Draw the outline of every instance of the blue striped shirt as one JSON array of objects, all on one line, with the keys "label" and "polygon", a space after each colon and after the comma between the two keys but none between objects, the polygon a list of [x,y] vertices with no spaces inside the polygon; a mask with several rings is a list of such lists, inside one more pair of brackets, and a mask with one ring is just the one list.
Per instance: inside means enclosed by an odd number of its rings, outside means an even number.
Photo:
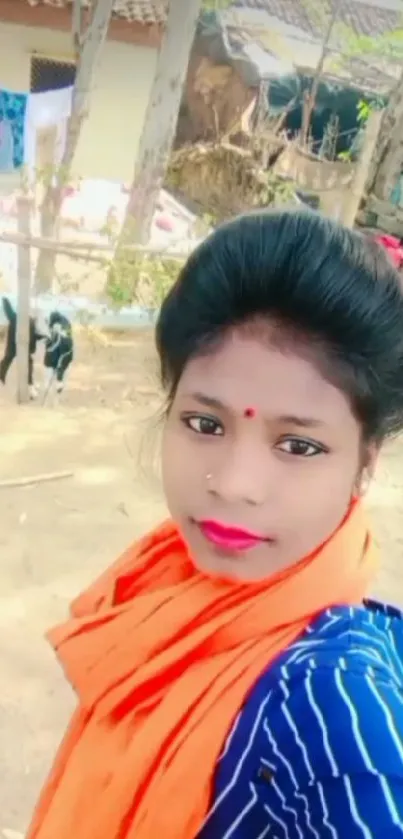
[{"label": "blue striped shirt", "polygon": [[259,680],[251,692],[228,737],[217,767],[213,804],[198,839],[361,839],[392,839],[403,836],[403,612],[368,601],[363,608],[338,607],[328,610],[310,626],[306,634],[289,648]]}]

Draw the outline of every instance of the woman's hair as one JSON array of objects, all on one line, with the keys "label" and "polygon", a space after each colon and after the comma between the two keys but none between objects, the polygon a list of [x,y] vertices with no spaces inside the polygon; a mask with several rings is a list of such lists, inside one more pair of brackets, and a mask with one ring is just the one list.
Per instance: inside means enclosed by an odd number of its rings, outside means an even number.
[{"label": "woman's hair", "polygon": [[190,257],[162,305],[156,332],[162,382],[168,394],[168,408],[172,402],[184,368],[190,359],[209,352],[235,327],[245,326],[262,330],[265,323],[275,326],[274,334],[285,350],[297,349],[315,361],[325,376],[347,394],[366,438],[382,439],[403,429],[403,287],[398,274],[383,249],[374,242],[313,212],[286,210],[245,215],[221,227],[200,245]]}]

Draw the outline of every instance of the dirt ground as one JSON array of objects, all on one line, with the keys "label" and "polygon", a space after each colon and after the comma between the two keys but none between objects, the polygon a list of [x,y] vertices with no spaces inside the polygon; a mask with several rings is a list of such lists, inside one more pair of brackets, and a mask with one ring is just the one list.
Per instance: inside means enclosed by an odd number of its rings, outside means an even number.
[{"label": "dirt ground", "polygon": [[[0,800],[0,835],[12,839],[13,831],[24,831],[40,787],[75,700],[42,636],[45,629],[65,617],[68,602],[134,539],[164,515],[164,507],[152,461],[159,440],[155,425],[159,404],[151,336],[141,332],[131,340],[116,339],[106,345],[82,338],[64,402],[60,406],[19,408],[13,404],[13,383],[0,393],[0,480],[71,469],[73,476],[61,481],[21,488],[0,488],[2,557],[0,563],[0,743],[1,765]],[[393,602],[403,603],[403,441],[392,444],[385,452],[369,502],[373,510],[376,537],[382,545],[383,569],[374,593]]]}]

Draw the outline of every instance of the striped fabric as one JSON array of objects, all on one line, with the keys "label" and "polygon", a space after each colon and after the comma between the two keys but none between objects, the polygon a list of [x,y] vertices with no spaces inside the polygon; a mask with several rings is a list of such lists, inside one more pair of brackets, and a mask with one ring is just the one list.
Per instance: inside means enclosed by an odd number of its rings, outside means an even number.
[{"label": "striped fabric", "polygon": [[234,725],[225,745],[216,772],[214,802],[198,839],[374,839],[392,839],[403,836],[403,612],[368,601],[362,609],[340,607],[326,611],[257,683]]}]

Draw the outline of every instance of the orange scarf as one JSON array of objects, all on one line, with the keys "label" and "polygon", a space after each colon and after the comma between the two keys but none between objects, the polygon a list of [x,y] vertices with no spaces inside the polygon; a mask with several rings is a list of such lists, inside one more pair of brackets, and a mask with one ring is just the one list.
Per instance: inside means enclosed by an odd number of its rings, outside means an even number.
[{"label": "orange scarf", "polygon": [[211,802],[214,769],[227,735],[239,711],[257,680],[283,650],[295,641],[321,611],[334,604],[358,604],[364,596],[376,568],[374,551],[360,504],[355,504],[332,538],[314,554],[273,578],[257,584],[234,583],[204,577],[192,564],[180,535],[173,524],[163,525],[130,551],[73,605],[73,618],[64,626],[53,631],[50,636],[79,699],[79,705],[41,798],[28,839],[174,839],[195,839]]}]

